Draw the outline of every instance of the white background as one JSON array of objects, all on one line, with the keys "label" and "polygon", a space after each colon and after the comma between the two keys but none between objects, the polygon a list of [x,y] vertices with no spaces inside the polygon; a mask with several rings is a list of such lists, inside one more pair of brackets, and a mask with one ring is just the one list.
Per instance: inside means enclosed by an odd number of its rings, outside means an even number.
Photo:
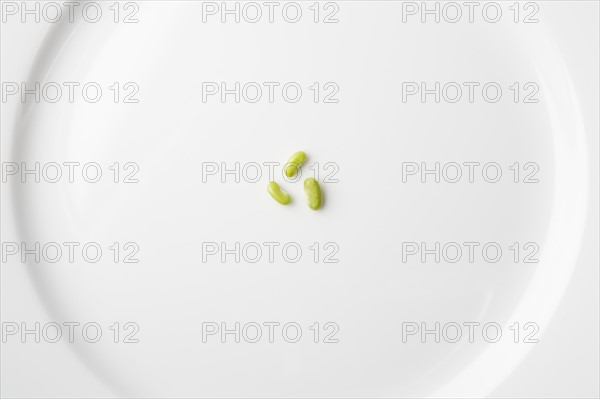
[{"label": "white background", "polygon": [[[108,266],[103,275],[90,275],[54,265],[27,267],[19,262],[2,263],[1,321],[134,320],[141,324],[141,343],[130,350],[115,346],[88,351],[65,344],[21,344],[17,339],[2,344],[1,395],[7,397],[198,396],[354,396],[487,395],[491,397],[599,397],[598,382],[598,105],[598,2],[584,2],[539,2],[542,33],[561,59],[573,87],[584,128],[587,151],[585,209],[572,209],[586,221],[572,236],[580,237],[574,264],[556,305],[537,342],[510,373],[484,389],[477,379],[452,385],[450,380],[476,358],[468,352],[439,379],[421,375],[429,389],[400,389],[387,374],[398,360],[408,373],[425,352],[435,367],[437,348],[414,344],[408,358],[394,352],[397,345],[373,334],[353,342],[353,326],[362,334],[382,331],[396,300],[402,302],[377,275],[388,272],[413,301],[411,316],[432,311],[422,298],[437,298],[441,276],[448,279],[450,297],[456,297],[459,315],[478,313],[477,285],[502,274],[490,268],[470,274],[464,285],[475,289],[462,303],[459,288],[462,274],[434,267],[422,274],[418,266],[400,273],[388,266],[384,248],[394,248],[394,233],[410,241],[441,239],[434,230],[485,241],[496,227],[499,235],[540,234],[547,228],[554,176],[549,136],[544,129],[545,107],[532,108],[531,115],[512,116],[511,106],[468,105],[461,109],[475,116],[454,123],[448,131],[443,130],[455,109],[450,105],[407,108],[421,117],[433,114],[431,120],[410,118],[410,111],[388,119],[393,102],[378,84],[405,76],[427,80],[528,80],[535,75],[521,46],[530,31],[505,24],[493,34],[489,25],[411,25],[413,36],[394,39],[395,28],[388,3],[341,3],[340,32],[333,27],[311,30],[306,37],[277,24],[247,36],[242,23],[228,36],[217,23],[211,36],[203,37],[196,16],[185,15],[190,3],[140,3],[142,23],[134,28],[78,30],[54,70],[54,79],[111,79],[140,81],[142,105],[133,111],[78,103],[61,108],[62,121],[51,107],[35,109],[48,136],[30,143],[32,154],[51,154],[51,133],[62,135],[69,159],[139,159],[146,185],[112,193],[76,191],[75,220],[103,219],[97,234],[111,238],[115,228],[134,233],[149,255],[142,256],[143,264],[124,271]],[[339,356],[361,349],[365,365],[378,360],[360,375],[329,352],[323,371],[333,366],[340,374],[294,391],[294,382],[314,378],[302,361],[288,366],[281,378],[252,374],[253,367],[269,369],[268,355],[250,352],[247,359],[236,358],[237,346],[224,353],[236,359],[231,378],[221,369],[202,368],[194,375],[199,336],[186,335],[183,327],[173,336],[158,340],[169,322],[181,327],[207,299],[197,292],[212,287],[214,299],[229,283],[240,284],[229,299],[204,316],[212,320],[339,320],[341,342],[331,350]],[[539,159],[545,180],[527,192],[506,185],[499,187],[489,220],[482,219],[485,203],[473,209],[473,217],[454,229],[449,211],[462,212],[471,205],[460,198],[490,195],[485,186],[425,189],[421,186],[390,183],[389,156],[397,153],[399,160],[453,160],[463,147],[462,159],[524,159]],[[274,207],[261,185],[210,185],[212,196],[207,196],[194,179],[201,161],[277,161],[302,147],[316,160],[340,162],[340,183],[324,187],[329,198],[325,208],[316,214],[306,212],[298,187],[285,186],[297,200],[290,209]],[[310,79],[342,82],[340,107],[332,111],[301,104],[292,110],[284,104],[261,107],[253,120],[254,107],[242,106],[237,117],[213,104],[205,115],[198,93],[178,83],[205,79],[194,74],[206,63],[206,80],[277,80]],[[282,231],[279,239],[338,240],[342,248],[340,265],[287,265],[284,272],[258,264],[219,271],[225,265],[200,265],[198,241],[274,239],[273,231]],[[48,215],[37,199],[16,205],[10,184],[2,184],[2,241],[20,241],[19,231],[36,225],[40,237],[73,239],[73,231],[80,231],[83,242],[90,233],[85,224],[72,231],[60,222],[62,214]],[[47,24],[2,23],[2,81],[27,81],[51,27]],[[256,286],[301,295],[304,290],[346,281],[316,298],[259,298],[249,304],[245,314],[234,312],[249,292],[235,273],[250,279],[257,273]],[[526,265],[518,265],[512,278],[493,287],[504,300],[485,320],[503,319],[531,277]],[[22,103],[2,102],[2,161],[12,160]],[[130,215],[125,204],[102,205],[110,195],[134,199],[143,211],[128,219],[138,230],[120,221]],[[434,208],[431,220],[421,220],[416,200],[425,195],[440,196],[421,205]],[[318,302],[355,296],[357,303],[339,302],[337,312]],[[397,56],[386,54],[390,42],[411,48]],[[125,381],[112,386],[105,370],[113,367]],[[374,314],[355,312],[361,293]],[[504,358],[497,358],[498,367],[481,370],[482,375],[502,374]],[[443,35],[467,38],[449,50]],[[489,147],[510,145],[512,136],[522,135],[524,145],[497,149]],[[401,208],[415,206],[412,214],[396,214],[391,196]],[[223,381],[203,390],[196,378]],[[374,238],[361,247],[351,237],[358,234]],[[248,377],[271,385],[260,388],[243,379],[245,369]],[[287,352],[281,343],[268,350],[271,356]],[[297,46],[301,64],[286,47],[290,42]],[[174,176],[168,162],[180,162],[181,172]],[[115,221],[95,214],[97,209],[118,216]],[[175,249],[162,253],[156,249],[162,241]],[[318,363],[321,348],[307,347]],[[189,64],[168,62],[190,54]],[[208,225],[211,233],[199,238],[195,233]],[[25,212],[28,226],[15,214],[15,208]],[[205,287],[193,278],[214,277]],[[224,58],[209,63],[211,50]],[[45,186],[31,193],[52,195]],[[380,154],[371,152],[373,143],[381,144]],[[472,66],[472,78],[459,72]],[[155,299],[156,287],[167,300]],[[34,273],[39,273],[37,287],[31,283]],[[194,201],[209,210],[194,210]],[[372,167],[383,156],[383,168]],[[153,215],[156,225],[143,225]],[[215,357],[223,346],[212,346]],[[288,226],[300,226],[295,236]],[[306,57],[312,47],[318,56]],[[399,224],[389,228],[386,218]],[[361,37],[382,39],[362,42]],[[490,114],[497,126],[489,127]],[[289,67],[296,75],[281,72]]]}]

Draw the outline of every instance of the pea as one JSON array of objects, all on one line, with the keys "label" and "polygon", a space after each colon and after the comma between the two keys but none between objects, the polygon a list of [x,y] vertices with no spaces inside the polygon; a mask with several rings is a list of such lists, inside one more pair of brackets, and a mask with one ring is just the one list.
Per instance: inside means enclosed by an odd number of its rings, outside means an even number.
[{"label": "pea", "polygon": [[308,206],[313,210],[317,210],[321,207],[322,203],[322,192],[319,183],[313,178],[307,178],[304,182],[304,188],[306,195]]},{"label": "pea", "polygon": [[283,205],[287,205],[291,202],[291,198],[290,195],[283,191],[281,189],[278,183],[277,183],[273,181],[269,183],[267,190],[271,197],[281,204]]},{"label": "pea", "polygon": [[286,176],[290,178],[294,176],[297,172],[297,171],[306,160],[306,153],[302,151],[298,151],[291,156],[288,161],[284,167],[285,172]]}]

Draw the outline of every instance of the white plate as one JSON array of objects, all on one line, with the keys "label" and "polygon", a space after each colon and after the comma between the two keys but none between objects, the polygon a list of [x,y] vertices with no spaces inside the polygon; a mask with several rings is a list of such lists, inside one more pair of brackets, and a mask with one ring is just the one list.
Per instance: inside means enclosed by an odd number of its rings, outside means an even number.
[{"label": "white plate", "polygon": [[[498,322],[506,335],[514,322],[544,324],[550,319],[568,281],[580,240],[587,186],[585,144],[580,113],[568,74],[542,27],[509,23],[440,25],[401,24],[401,3],[342,2],[338,24],[313,24],[308,17],[297,23],[201,24],[201,3],[143,2],[136,24],[58,24],[47,33],[29,81],[94,81],[106,88],[113,82],[137,82],[139,104],[43,103],[25,106],[17,131],[14,159],[45,162],[58,161],[99,162],[105,174],[114,162],[136,162],[140,167],[137,184],[115,184],[105,177],[98,183],[15,185],[22,239],[31,242],[97,241],[105,248],[112,242],[138,242],[138,264],[113,263],[109,252],[97,263],[30,265],[31,276],[55,320],[137,323],[140,327],[137,345],[117,345],[107,342],[74,345],[84,361],[120,395],[152,396],[401,396],[485,394],[503,380],[530,348],[505,339],[497,342],[422,344],[417,338],[402,343],[402,322]],[[339,182],[323,184],[326,207],[315,213],[303,205],[301,183],[283,185],[296,200],[290,207],[280,207],[267,196],[265,175],[258,183],[201,181],[202,162],[282,162],[299,148],[309,153],[309,162],[336,163]],[[501,102],[402,103],[402,81],[497,82],[505,89]],[[500,242],[505,252],[499,263],[402,262],[402,242]],[[402,183],[402,162],[498,162],[505,173],[500,182],[422,184],[416,178]],[[278,99],[273,103],[202,102],[202,82],[297,82],[304,88],[303,99],[294,105]],[[302,341],[292,345],[278,338],[275,343],[222,343],[217,339],[201,342],[202,322],[296,322],[304,328]],[[300,262],[221,263],[214,257],[202,263],[202,242],[298,242],[305,252]],[[508,87],[514,82],[537,82],[541,88],[538,104],[514,104]],[[513,263],[508,247],[515,241],[540,243],[539,264]],[[508,165],[535,161],[540,167],[538,184],[513,184]],[[339,84],[338,104],[313,103],[309,86],[315,82]],[[311,324],[333,322],[339,325],[338,344],[312,343]],[[313,242],[338,244],[337,264],[315,263],[308,248]]]}]

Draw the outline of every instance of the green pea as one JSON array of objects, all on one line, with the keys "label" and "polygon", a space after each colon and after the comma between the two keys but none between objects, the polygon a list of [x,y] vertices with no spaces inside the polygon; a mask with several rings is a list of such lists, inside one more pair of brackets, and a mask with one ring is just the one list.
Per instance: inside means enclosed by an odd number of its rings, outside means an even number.
[{"label": "green pea", "polygon": [[269,183],[267,190],[271,197],[281,204],[283,205],[287,205],[291,202],[291,198],[290,195],[283,191],[281,189],[278,183],[277,183],[273,181]]},{"label": "green pea", "polygon": [[322,192],[319,183],[313,178],[307,178],[304,182],[304,188],[306,195],[308,206],[313,210],[317,210],[321,207],[322,203]]},{"label": "green pea", "polygon": [[298,151],[291,156],[288,161],[284,167],[285,172],[286,176],[290,178],[294,176],[297,172],[297,171],[306,160],[306,154],[302,151]]}]

